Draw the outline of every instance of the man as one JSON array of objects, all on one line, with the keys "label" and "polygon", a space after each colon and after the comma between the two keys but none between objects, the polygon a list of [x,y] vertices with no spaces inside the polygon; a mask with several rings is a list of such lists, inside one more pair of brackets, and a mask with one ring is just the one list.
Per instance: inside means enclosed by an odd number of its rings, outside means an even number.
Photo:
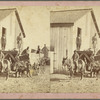
[{"label": "man", "polygon": [[37,53],[38,55],[40,52],[40,46],[38,44]]},{"label": "man", "polygon": [[17,35],[17,44],[19,51],[19,55],[21,53],[22,43],[22,41],[21,32],[18,37]]},{"label": "man", "polygon": [[3,66],[4,55],[0,49],[0,72],[2,72]]},{"label": "man", "polygon": [[72,55],[74,66],[75,64],[75,70],[74,68],[75,72],[75,74],[78,66],[79,55],[75,49],[73,56]]},{"label": "man", "polygon": [[72,60],[68,59],[68,51],[66,49],[67,54],[66,52],[66,58],[63,58],[62,65],[64,66],[62,68],[67,71],[68,69],[70,76],[71,79],[72,75],[72,70],[71,61]]},{"label": "man", "polygon": [[94,55],[95,54],[97,42],[96,33],[95,34],[92,38],[92,43],[94,51]]},{"label": "man", "polygon": [[68,50],[66,50],[66,58],[63,57],[62,64],[63,66],[65,62],[68,58]]},{"label": "man", "polygon": [[46,44],[44,44],[44,47],[42,49],[43,55],[44,53],[44,58],[48,58],[48,51],[49,51],[47,47],[46,48]]},{"label": "man", "polygon": [[1,38],[1,46],[2,50],[5,50],[6,44],[6,34],[3,34]]},{"label": "man", "polygon": [[80,49],[82,40],[81,39],[81,34],[78,34],[77,38],[76,39],[76,47],[79,52]]},{"label": "man", "polygon": [[39,59],[40,57],[40,50],[41,50],[39,45],[38,44],[37,52],[35,53],[39,54]]},{"label": "man", "polygon": [[30,54],[29,53],[29,47],[26,48],[26,50],[25,48],[21,54],[22,55]]},{"label": "man", "polygon": [[4,58],[4,55],[0,49],[0,61],[2,62]]},{"label": "man", "polygon": [[29,61],[30,60],[29,51],[29,47],[25,48],[27,49],[24,49],[22,53],[21,52],[22,58],[19,59],[27,59]]}]

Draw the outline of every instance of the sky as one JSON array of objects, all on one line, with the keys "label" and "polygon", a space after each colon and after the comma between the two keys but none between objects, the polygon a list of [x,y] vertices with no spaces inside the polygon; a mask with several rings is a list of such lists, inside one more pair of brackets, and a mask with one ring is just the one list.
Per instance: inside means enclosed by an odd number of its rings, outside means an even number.
[{"label": "sky", "polygon": [[50,11],[68,10],[69,9],[76,9],[91,8],[94,10],[95,18],[96,16],[97,23],[100,29],[100,6],[10,6],[12,7],[8,6],[2,6],[0,7],[1,9],[4,8],[17,8],[17,10],[18,10],[21,21],[26,35],[26,38],[24,40],[24,47],[25,49],[28,45],[31,48],[36,49],[39,44],[41,48],[45,45],[43,44],[47,44],[48,47],[50,47]]}]

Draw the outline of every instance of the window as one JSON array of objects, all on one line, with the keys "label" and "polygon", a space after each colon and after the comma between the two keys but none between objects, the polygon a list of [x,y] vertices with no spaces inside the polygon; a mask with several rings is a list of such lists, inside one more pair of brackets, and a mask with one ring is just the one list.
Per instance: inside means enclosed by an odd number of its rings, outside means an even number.
[{"label": "window", "polygon": [[78,27],[77,32],[77,37],[81,36],[81,28]]},{"label": "window", "polygon": [[2,36],[6,35],[6,28],[2,27]]}]

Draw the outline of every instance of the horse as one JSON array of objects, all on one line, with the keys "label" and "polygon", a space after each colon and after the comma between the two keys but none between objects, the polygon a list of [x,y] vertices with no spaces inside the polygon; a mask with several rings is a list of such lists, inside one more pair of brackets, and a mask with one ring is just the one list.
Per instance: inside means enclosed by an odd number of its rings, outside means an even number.
[{"label": "horse", "polygon": [[96,76],[97,80],[98,79],[98,75],[100,70],[100,62],[96,61],[90,63],[92,72],[92,77]]},{"label": "horse", "polygon": [[6,81],[8,79],[11,69],[11,65],[9,60],[5,59],[1,61],[0,62],[0,71],[1,73],[5,73],[6,77]]},{"label": "horse", "polygon": [[77,63],[79,64],[76,66],[75,65],[75,64],[72,59],[65,59],[65,61],[63,63],[64,68],[66,66],[68,67],[66,67],[70,74],[70,76],[71,78],[74,74],[74,76],[79,73],[80,75],[81,73],[80,77],[81,75],[81,79],[82,79],[86,71],[86,65],[85,61],[81,60],[83,59],[78,59]]},{"label": "horse", "polygon": [[27,77],[29,77],[30,76],[31,78],[30,72],[30,68],[31,64],[30,65],[29,61],[24,62],[22,61],[17,61],[14,66],[14,70],[16,71],[16,78],[18,74],[20,78],[22,75],[22,73],[23,75],[25,71],[27,73]]},{"label": "horse", "polygon": [[86,68],[85,63],[82,59],[78,59],[78,65],[76,71],[76,72],[81,74],[81,78],[82,80],[84,73],[85,75],[85,70]]},{"label": "horse", "polygon": [[72,64],[72,60],[70,59],[63,58],[62,65],[64,66],[62,68],[67,71],[69,72],[70,79],[72,77],[73,73]]}]

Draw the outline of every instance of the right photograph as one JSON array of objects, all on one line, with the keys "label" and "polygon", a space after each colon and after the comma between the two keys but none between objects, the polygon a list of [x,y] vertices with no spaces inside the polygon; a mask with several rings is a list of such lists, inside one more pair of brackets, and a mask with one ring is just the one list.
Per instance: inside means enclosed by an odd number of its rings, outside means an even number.
[{"label": "right photograph", "polygon": [[86,7],[82,8],[80,7],[72,9],[52,11],[50,11],[50,92],[53,93],[99,93],[100,91],[99,86],[100,88],[100,29],[100,15],[99,11],[100,7],[93,7],[89,6],[91,7]]}]

